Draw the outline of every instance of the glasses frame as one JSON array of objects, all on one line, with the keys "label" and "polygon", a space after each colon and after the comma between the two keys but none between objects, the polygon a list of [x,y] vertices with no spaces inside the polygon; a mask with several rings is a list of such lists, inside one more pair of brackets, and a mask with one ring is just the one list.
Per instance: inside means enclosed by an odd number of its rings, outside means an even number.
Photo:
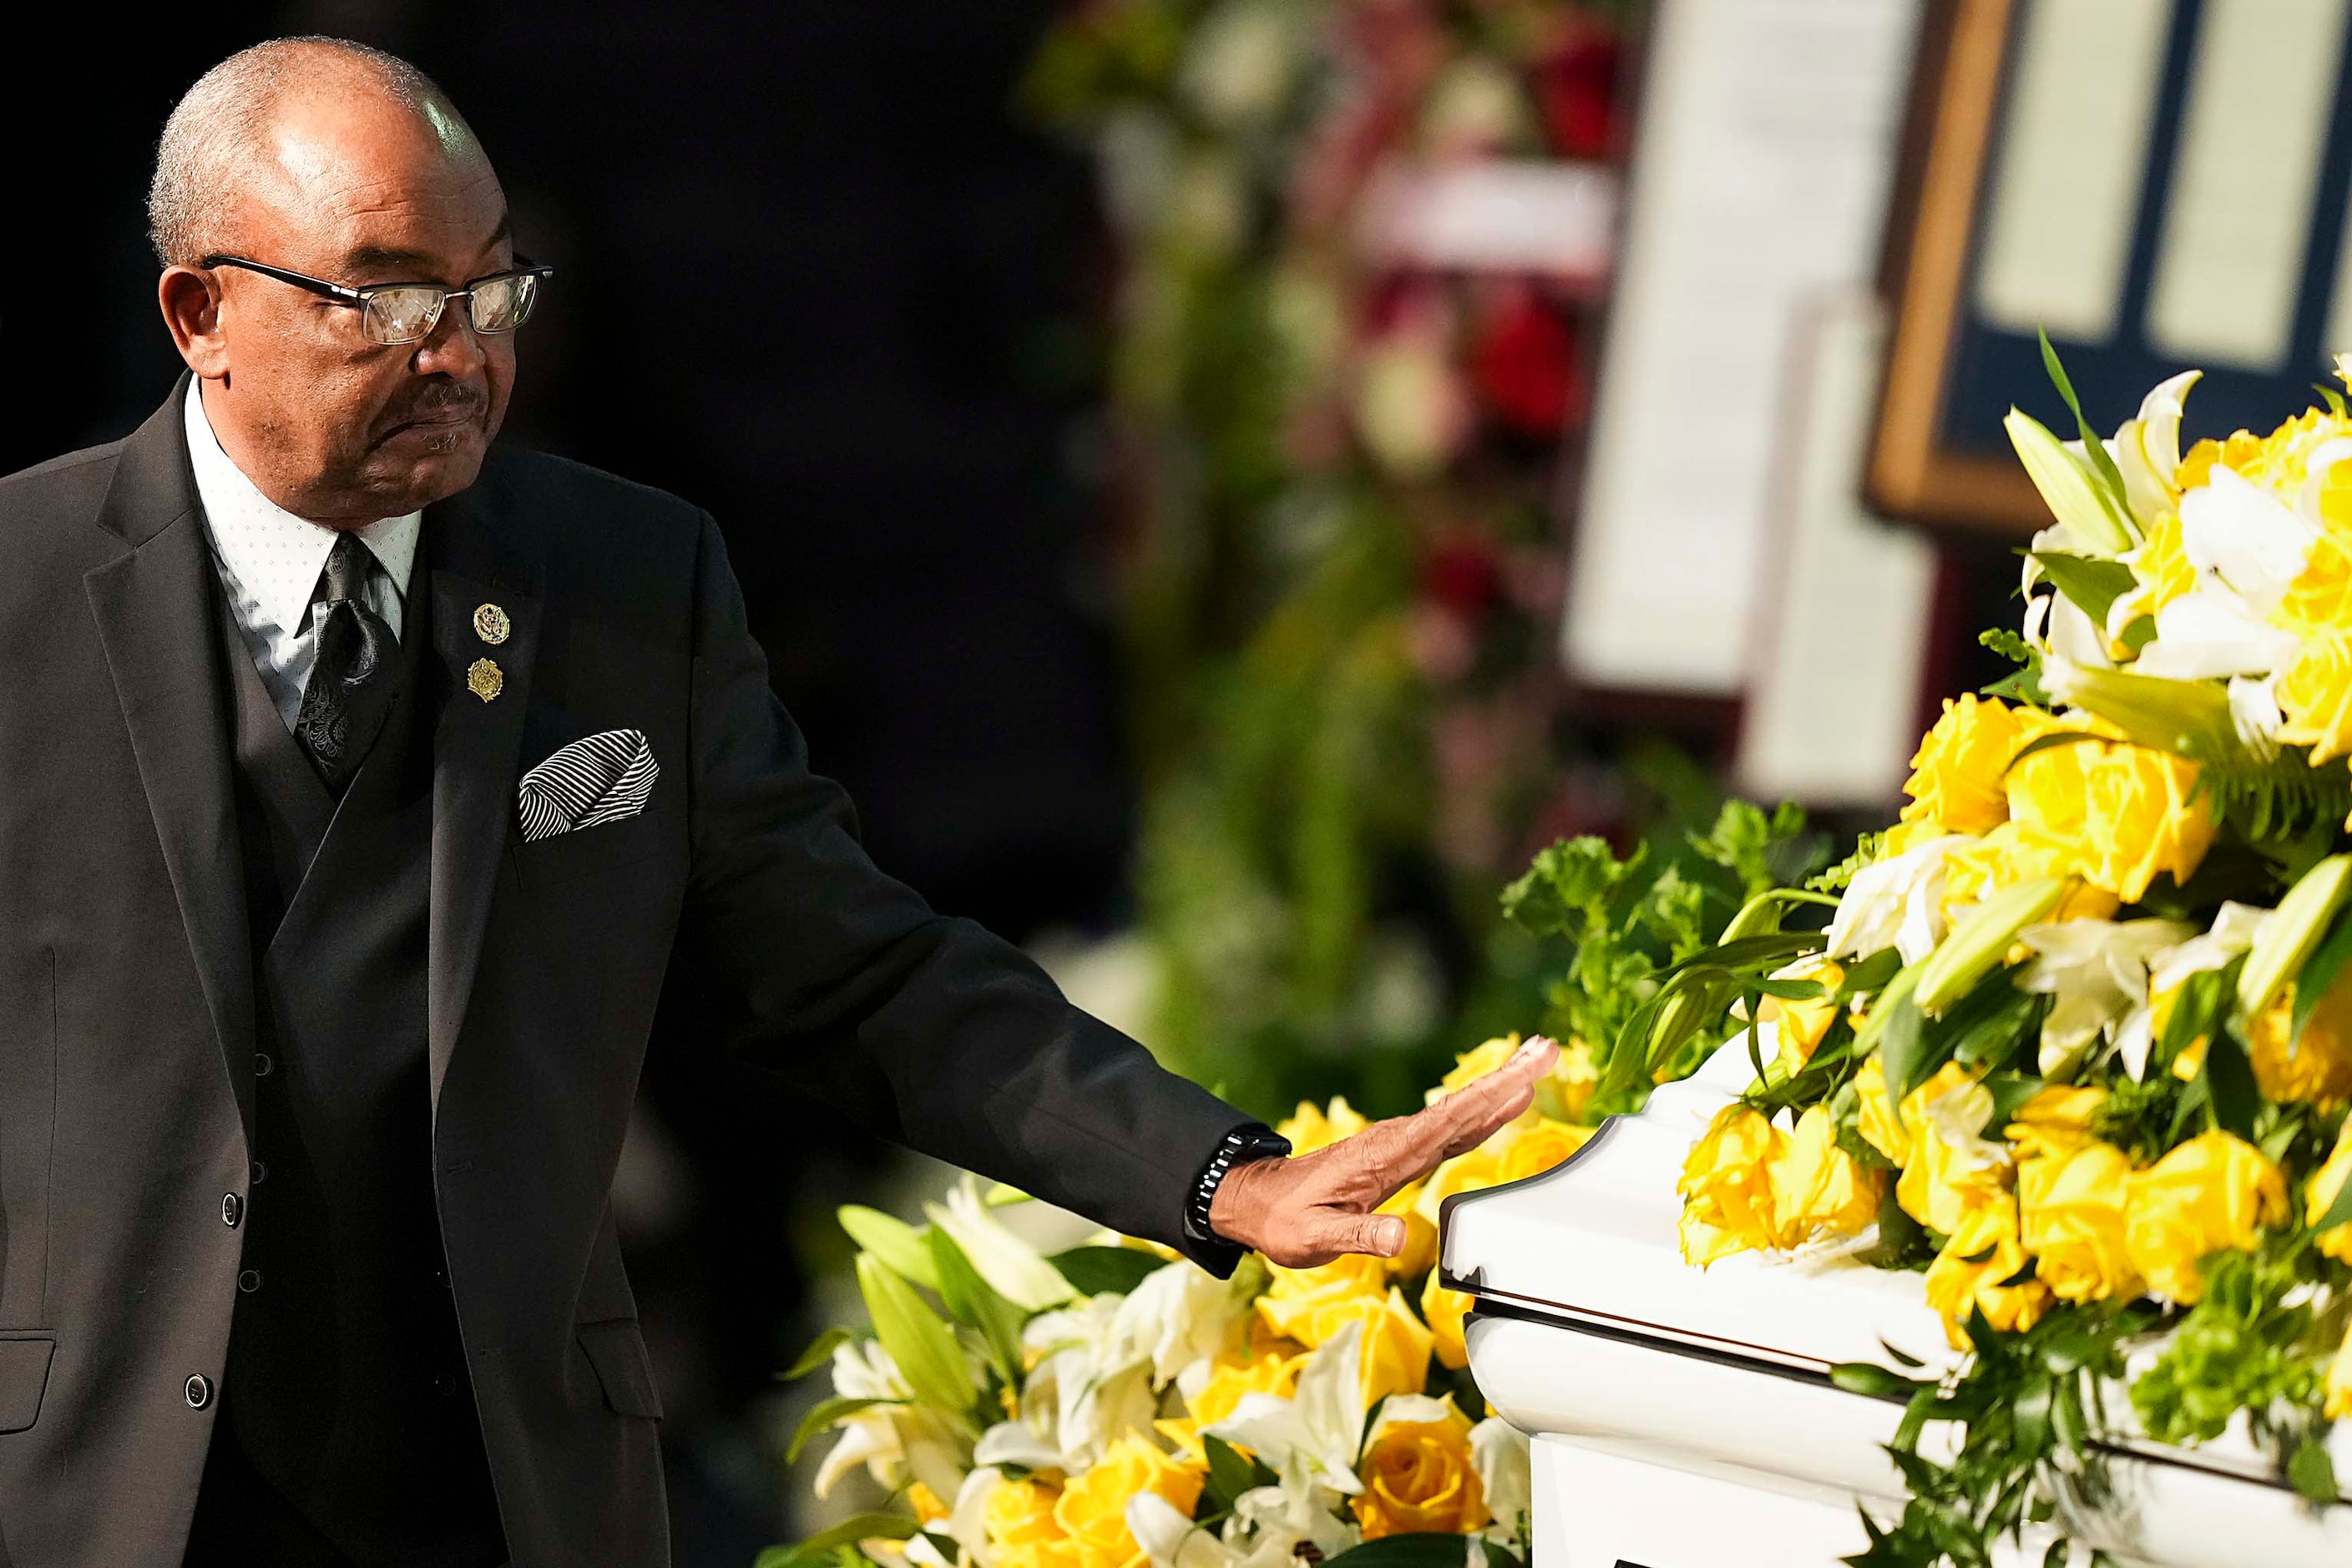
[{"label": "glasses frame", "polygon": [[555,269],[550,265],[533,263],[518,255],[515,267],[469,279],[458,289],[449,289],[431,280],[395,281],[352,288],[231,254],[221,253],[201,257],[199,265],[206,270],[227,266],[247,269],[303,289],[338,305],[362,310],[364,322],[366,308],[374,295],[394,289],[431,289],[441,295],[421,331],[414,337],[385,342],[370,337],[381,346],[396,346],[425,341],[436,331],[450,300],[465,298],[467,322],[478,334],[504,335],[517,330],[529,316],[537,300],[535,288],[520,319],[510,327],[497,329],[483,328],[475,317],[472,300],[475,290],[489,283],[520,278],[543,279],[552,276]]}]

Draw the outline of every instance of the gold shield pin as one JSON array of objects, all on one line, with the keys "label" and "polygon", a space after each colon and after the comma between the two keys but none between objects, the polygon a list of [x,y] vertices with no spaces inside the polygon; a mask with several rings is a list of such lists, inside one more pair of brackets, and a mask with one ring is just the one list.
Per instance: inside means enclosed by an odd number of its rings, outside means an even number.
[{"label": "gold shield pin", "polygon": [[473,612],[473,626],[480,638],[490,645],[503,644],[508,638],[512,626],[509,618],[501,606],[485,602]]},{"label": "gold shield pin", "polygon": [[496,663],[486,658],[476,660],[468,668],[467,676],[467,689],[486,703],[496,698],[503,688],[503,675]]}]

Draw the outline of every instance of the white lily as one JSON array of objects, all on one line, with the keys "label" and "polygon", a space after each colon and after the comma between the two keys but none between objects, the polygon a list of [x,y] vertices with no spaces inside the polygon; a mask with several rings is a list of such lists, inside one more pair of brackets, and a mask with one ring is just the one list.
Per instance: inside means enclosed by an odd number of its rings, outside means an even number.
[{"label": "white lily", "polygon": [[[893,1473],[904,1467],[906,1454],[889,1409],[885,1405],[871,1405],[838,1419],[833,1426],[841,1434],[820,1467],[812,1489],[818,1498],[825,1497],[838,1479],[856,1465],[864,1464],[877,1483],[887,1488],[897,1484]],[[877,1341],[836,1345],[833,1358],[833,1381],[836,1396],[897,1402],[911,1401],[911,1392],[887,1352]]]},{"label": "white lily", "polygon": [[1311,1478],[1339,1491],[1353,1494],[1363,1489],[1352,1468],[1361,1446],[1365,1415],[1360,1372],[1360,1323],[1349,1323],[1318,1348],[1301,1370],[1293,1398],[1257,1393],[1244,1395],[1231,1417],[1202,1428],[1203,1433],[1248,1448],[1277,1468],[1297,1461]]},{"label": "white lily", "polygon": [[2228,687],[2231,718],[2239,741],[2260,760],[2268,761],[2276,755],[2284,718],[2276,699],[2276,673],[2259,679],[2240,676],[2230,680]]},{"label": "white lily", "polygon": [[[2149,956],[2147,994],[2152,999],[2174,990],[2194,973],[2221,969],[2240,954],[2247,952],[2271,910],[2227,900],[2221,907],[2208,931]],[[2144,1079],[2147,1062],[2154,1043],[2153,1007],[2137,1008],[2116,1032],[2116,1055],[2135,1081]]]},{"label": "white lily", "polygon": [[987,1500],[1002,1479],[1002,1471],[983,1466],[969,1474],[956,1495],[944,1531],[961,1546],[965,1562],[972,1568],[992,1568],[986,1529]]},{"label": "white lily", "polygon": [[1532,1505],[1531,1457],[1528,1436],[1499,1417],[1491,1416],[1472,1426],[1469,1436],[1473,1466],[1496,1523],[1491,1533],[1503,1532],[1506,1540],[1515,1537]]},{"label": "white lily", "polygon": [[1038,1251],[994,1218],[979,1191],[976,1178],[968,1173],[949,1192],[947,1205],[926,1204],[925,1215],[955,1241],[983,1281],[1019,1308],[1033,1313],[1074,1299],[1079,1293]]},{"label": "white lily", "polygon": [[[1110,1444],[1129,1429],[1148,1432],[1158,1411],[1148,1361],[1136,1353],[1118,1327],[1118,1317],[1126,1299],[1112,1292],[1033,1319],[1024,1331],[1024,1344],[1040,1354],[1024,1388],[1024,1405],[1032,1394],[1052,1409],[1052,1437],[1065,1468],[1075,1470],[1095,1462]],[[1034,1429],[1042,1428],[1042,1407],[1027,1422]]]},{"label": "white lily", "polygon": [[1330,1558],[1360,1543],[1360,1530],[1343,1517],[1339,1496],[1295,1461],[1283,1467],[1276,1485],[1254,1489],[1235,1500],[1234,1512],[1219,1534],[1195,1523],[1157,1494],[1144,1493],[1130,1500],[1126,1511],[1129,1530],[1154,1568],[1296,1568],[1301,1547],[1312,1546],[1319,1558]]},{"label": "white lily", "polygon": [[2056,998],[2042,1029],[2039,1065],[2044,1078],[2062,1078],[2075,1070],[2095,1044],[2109,1037],[2135,1010],[2147,1007],[2149,961],[2157,954],[2193,937],[2195,928],[2163,920],[2142,920],[2118,923],[2102,920],[2078,920],[2032,926],[2019,939],[2037,955],[2017,976],[2020,989]]},{"label": "white lily", "polygon": [[1826,951],[1832,958],[1864,957],[1893,945],[1906,963],[1917,961],[1934,949],[1946,933],[1942,907],[1946,874],[1945,857],[1974,840],[1967,835],[1951,835],[1931,839],[1895,857],[1876,861],[1856,872],[1840,900],[1825,934]]},{"label": "white lily", "polygon": [[2167,603],[2156,615],[2156,637],[2142,651],[2134,669],[2139,674],[2186,680],[2265,675],[2292,659],[2300,647],[2294,636],[2263,620],[2247,599],[2214,577],[2208,576],[2193,590]]},{"label": "white lily", "polygon": [[2200,573],[2212,573],[2244,600],[2252,615],[2263,617],[2275,608],[2304,567],[2320,531],[2315,523],[2274,496],[2224,467],[2215,466],[2206,484],[2183,495],[2180,504],[2182,543],[2187,559]]},{"label": "white lily", "polygon": [[1187,1259],[1166,1265],[1145,1278],[1121,1306],[1114,1320],[1114,1333],[1129,1352],[1150,1363],[1154,1386],[1164,1386],[1195,1365],[1207,1365],[1234,1343],[1249,1310],[1226,1281],[1220,1280]]},{"label": "white lily", "polygon": [[2178,494],[2170,483],[2179,463],[2179,434],[2186,395],[2202,373],[2189,369],[2167,379],[2146,394],[2137,416],[2119,427],[2108,447],[2124,479],[2127,500],[2144,531],[2153,527],[2158,518],[2172,505]]},{"label": "white lily", "polygon": [[1050,1436],[1024,1420],[1008,1420],[988,1427],[976,1443],[973,1456],[975,1463],[983,1466],[1012,1466],[1032,1470],[1059,1469],[1065,1464],[1060,1447]]}]

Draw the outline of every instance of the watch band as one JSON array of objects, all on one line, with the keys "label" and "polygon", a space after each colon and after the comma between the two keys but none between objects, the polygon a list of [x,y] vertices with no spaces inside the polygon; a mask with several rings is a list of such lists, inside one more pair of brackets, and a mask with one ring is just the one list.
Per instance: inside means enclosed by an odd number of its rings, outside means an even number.
[{"label": "watch band", "polygon": [[1288,1156],[1292,1144],[1263,1123],[1252,1122],[1236,1129],[1223,1138],[1204,1166],[1184,1210],[1183,1224],[1187,1237],[1197,1244],[1221,1241],[1209,1223],[1213,1198],[1226,1173],[1236,1165],[1265,1158]]}]

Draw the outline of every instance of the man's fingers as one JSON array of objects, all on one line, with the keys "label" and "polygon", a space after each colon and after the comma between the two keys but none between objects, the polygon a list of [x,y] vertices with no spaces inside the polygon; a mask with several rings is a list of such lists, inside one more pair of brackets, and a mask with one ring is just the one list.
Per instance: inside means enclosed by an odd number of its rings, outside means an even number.
[{"label": "man's fingers", "polygon": [[1534,1085],[1557,1061],[1557,1046],[1539,1036],[1528,1041],[1499,1068],[1419,1112],[1380,1123],[1349,1142],[1360,1144],[1381,1191],[1370,1207],[1426,1173],[1445,1159],[1473,1148],[1526,1110],[1532,1100]]},{"label": "man's fingers", "polygon": [[1401,1217],[1381,1215],[1336,1215],[1316,1227],[1307,1243],[1318,1253],[1341,1254],[1363,1254],[1386,1258],[1401,1256],[1407,1241],[1407,1226]]}]

